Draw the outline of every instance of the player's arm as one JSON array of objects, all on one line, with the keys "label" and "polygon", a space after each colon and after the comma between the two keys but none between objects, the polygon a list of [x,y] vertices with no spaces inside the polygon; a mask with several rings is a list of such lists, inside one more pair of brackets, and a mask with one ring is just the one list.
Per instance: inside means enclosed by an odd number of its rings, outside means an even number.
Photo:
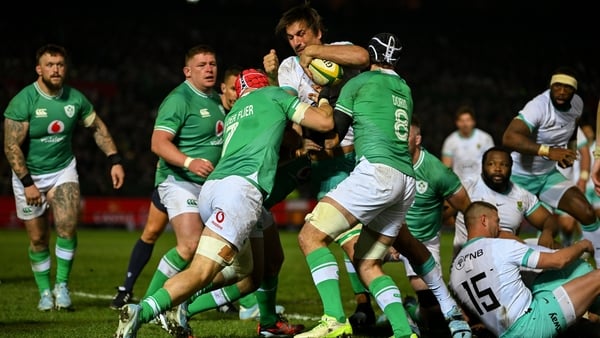
[{"label": "player's arm", "polygon": [[531,132],[525,122],[519,118],[513,118],[503,135],[502,141],[504,146],[510,149],[526,155],[533,155],[544,156],[552,160],[557,161],[562,168],[572,166],[573,162],[576,158],[576,153],[574,150],[561,148],[552,148],[548,145],[542,144],[538,144],[531,140]]},{"label": "player's arm", "polygon": [[559,230],[559,225],[555,218],[546,208],[541,205],[539,205],[533,212],[526,217],[527,221],[534,227],[541,231],[540,235],[538,239],[538,245],[550,248],[557,248],[558,246],[554,239],[557,235]]},{"label": "player's arm", "polygon": [[583,253],[587,252],[593,255],[594,248],[591,242],[587,239],[583,239],[570,246],[558,250],[553,252],[541,252],[536,268],[545,269],[561,269],[578,259]]},{"label": "player's arm", "polygon": [[292,121],[301,125],[319,132],[328,132],[334,128],[333,109],[328,100],[322,97],[319,101],[318,107],[314,107],[306,103],[302,102],[298,104],[292,117]]},{"label": "player's arm", "polygon": [[522,154],[535,155],[539,155],[541,145],[531,140],[531,132],[525,122],[518,118],[513,118],[509,125],[503,134],[502,141],[504,146],[509,148]]},{"label": "player's arm", "polygon": [[8,162],[13,170],[19,178],[22,178],[29,173],[26,163],[25,156],[21,148],[22,145],[27,135],[29,127],[29,122],[25,121],[16,121],[5,117],[4,126],[4,152]]},{"label": "player's arm", "polygon": [[118,189],[123,185],[125,174],[122,164],[122,159],[118,152],[116,145],[107,127],[101,118],[94,112],[87,118],[89,119],[84,120],[84,126],[92,130],[94,139],[97,145],[108,158],[111,164],[111,176],[114,189]]},{"label": "player's arm", "polygon": [[462,185],[459,190],[454,193],[453,195],[449,196],[446,200],[451,207],[455,209],[464,213],[471,202],[470,198],[467,192]]},{"label": "player's arm", "polygon": [[349,44],[332,44],[326,45],[313,45],[307,46],[300,57],[300,65],[306,68],[314,58],[318,58],[331,61],[345,67],[360,69],[367,68],[370,64],[368,51],[361,46]]},{"label": "player's arm", "polygon": [[586,186],[590,176],[591,164],[592,162],[589,147],[588,145],[584,145],[578,149],[579,154],[580,168],[579,176],[578,178],[577,185],[580,190],[585,193]]},{"label": "player's arm", "polygon": [[182,167],[199,176],[206,177],[214,170],[214,165],[208,160],[200,158],[192,158],[181,152],[173,142],[175,136],[173,133],[159,129],[154,129],[151,138],[151,151],[168,163],[174,166]]}]

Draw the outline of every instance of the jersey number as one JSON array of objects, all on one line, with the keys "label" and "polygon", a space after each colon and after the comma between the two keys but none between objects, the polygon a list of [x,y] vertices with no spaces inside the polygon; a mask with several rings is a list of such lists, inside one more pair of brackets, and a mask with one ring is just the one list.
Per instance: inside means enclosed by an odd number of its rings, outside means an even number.
[{"label": "jersey number", "polygon": [[[500,303],[490,288],[479,290],[477,283],[486,277],[485,271],[480,274],[476,275],[467,281],[463,281],[461,285],[467,293],[472,303],[476,309],[479,315],[483,315],[483,311],[481,306],[488,312],[500,307]],[[489,303],[486,302],[486,296],[489,300]]]},{"label": "jersey number", "polygon": [[224,141],[224,142],[221,154],[225,154],[226,149],[239,124],[239,122],[235,122],[228,126],[227,127],[225,132],[226,136],[226,138]]}]

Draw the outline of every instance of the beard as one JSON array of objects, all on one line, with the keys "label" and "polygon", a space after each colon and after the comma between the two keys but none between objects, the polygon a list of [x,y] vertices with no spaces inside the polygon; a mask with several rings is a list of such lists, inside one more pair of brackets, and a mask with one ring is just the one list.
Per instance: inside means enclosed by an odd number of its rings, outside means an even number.
[{"label": "beard", "polygon": [[564,101],[566,102],[562,104],[559,104],[552,95],[551,96],[551,102],[554,107],[558,110],[561,111],[568,111],[571,107],[571,100]]},{"label": "beard", "polygon": [[494,180],[492,176],[482,173],[482,178],[485,184],[491,189],[497,192],[502,193],[503,193],[508,190],[510,182],[508,178],[510,176],[503,176],[501,180]]},{"label": "beard", "polygon": [[51,91],[58,91],[62,88],[63,84],[63,80],[61,77],[60,80],[58,83],[53,82],[52,79],[53,78],[43,78],[42,76],[42,81],[47,88]]}]

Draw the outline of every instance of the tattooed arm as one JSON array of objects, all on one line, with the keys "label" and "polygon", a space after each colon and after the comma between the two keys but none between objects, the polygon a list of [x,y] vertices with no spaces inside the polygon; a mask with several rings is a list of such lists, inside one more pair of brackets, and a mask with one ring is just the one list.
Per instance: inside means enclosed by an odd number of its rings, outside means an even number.
[{"label": "tattooed arm", "polygon": [[[118,151],[115,143],[105,124],[97,114],[94,114],[95,116],[92,121],[87,127],[92,130],[95,141],[98,146],[107,156],[116,155]],[[113,188],[118,189],[123,185],[125,175],[123,166],[119,163],[111,165],[111,175],[113,186]]]},{"label": "tattooed arm", "polygon": [[24,185],[24,191],[27,204],[32,205],[41,205],[42,201],[41,193],[31,178],[26,163],[25,156],[21,148],[21,146],[27,135],[29,127],[29,122],[25,121],[16,121],[5,117],[4,128],[4,151],[7,159],[12,169]]},{"label": "tattooed arm", "polygon": [[17,121],[6,118],[4,124],[4,151],[7,159],[13,170],[20,179],[29,173],[26,163],[24,154],[21,148],[21,146],[27,135],[29,126],[29,122],[25,121]]}]

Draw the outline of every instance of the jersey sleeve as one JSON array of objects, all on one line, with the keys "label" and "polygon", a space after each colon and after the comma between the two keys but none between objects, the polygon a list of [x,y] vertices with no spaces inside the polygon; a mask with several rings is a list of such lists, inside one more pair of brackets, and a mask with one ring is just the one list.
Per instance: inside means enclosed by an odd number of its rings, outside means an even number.
[{"label": "jersey sleeve", "polygon": [[184,124],[186,107],[185,106],[185,100],[177,94],[170,94],[163,102],[159,108],[154,127],[155,130],[162,130],[171,133],[175,135],[182,125]]},{"label": "jersey sleeve", "polygon": [[4,113],[4,117],[8,119],[21,122],[24,121],[29,121],[31,113],[28,108],[30,105],[31,101],[23,90],[10,101]]}]

